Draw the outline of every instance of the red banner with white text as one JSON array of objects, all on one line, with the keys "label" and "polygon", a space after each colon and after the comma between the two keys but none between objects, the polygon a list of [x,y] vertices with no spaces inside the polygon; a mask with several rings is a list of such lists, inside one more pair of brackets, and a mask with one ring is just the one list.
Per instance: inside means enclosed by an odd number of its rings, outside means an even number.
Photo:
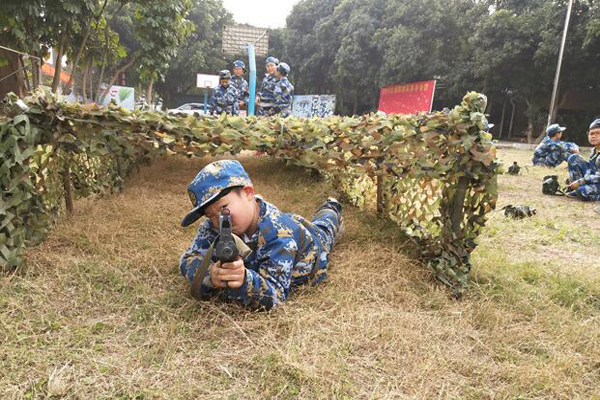
[{"label": "red banner with white text", "polygon": [[388,86],[381,89],[378,109],[386,113],[393,113],[408,114],[422,111],[431,112],[434,96],[436,83],[435,79],[430,81],[426,81],[404,84]]}]

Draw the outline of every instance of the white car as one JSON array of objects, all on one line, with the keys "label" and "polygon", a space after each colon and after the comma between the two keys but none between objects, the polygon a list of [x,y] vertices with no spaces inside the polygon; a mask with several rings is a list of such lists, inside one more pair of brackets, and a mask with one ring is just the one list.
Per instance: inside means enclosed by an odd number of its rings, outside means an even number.
[{"label": "white car", "polygon": [[204,115],[208,115],[209,113],[204,111],[204,103],[186,103],[174,109],[169,109],[168,112],[171,113],[181,115],[194,115],[199,116]]}]

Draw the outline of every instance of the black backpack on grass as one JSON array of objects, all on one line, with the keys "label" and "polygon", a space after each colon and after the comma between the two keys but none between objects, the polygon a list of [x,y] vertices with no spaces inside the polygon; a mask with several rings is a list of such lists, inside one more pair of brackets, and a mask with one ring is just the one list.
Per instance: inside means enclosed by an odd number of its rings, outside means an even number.
[{"label": "black backpack on grass", "polygon": [[550,175],[544,177],[542,183],[542,193],[548,195],[564,195],[564,191],[560,186],[557,175]]}]

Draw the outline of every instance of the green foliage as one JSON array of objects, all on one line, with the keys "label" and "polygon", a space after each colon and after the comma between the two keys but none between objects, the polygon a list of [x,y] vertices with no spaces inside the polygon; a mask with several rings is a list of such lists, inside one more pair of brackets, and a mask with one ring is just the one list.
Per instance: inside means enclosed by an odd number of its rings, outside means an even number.
[{"label": "green foliage", "polygon": [[[294,7],[283,32],[283,41],[276,56],[292,65],[292,79],[298,93],[333,93],[337,96],[338,112],[342,114],[360,114],[378,108],[378,89],[387,85],[433,79],[437,75],[440,83],[436,92],[436,109],[455,104],[467,90],[476,90],[487,94],[496,106],[511,98],[519,102],[518,112],[525,113],[531,129],[537,134],[547,119],[548,99],[551,93],[568,1],[558,0],[456,0],[361,0],[301,0]],[[594,66],[600,61],[600,4],[596,1],[575,0],[563,66],[560,92],[598,90],[600,86]]]},{"label": "green foliage", "polygon": [[[172,108],[181,105],[174,102],[175,95],[179,93],[186,93],[195,89],[197,73],[212,73],[227,68],[227,64],[221,49],[223,25],[232,22],[232,16],[224,7],[221,0],[194,0],[188,18],[194,29],[186,39],[181,44],[175,57],[171,59],[165,74],[164,82],[157,82],[156,89],[163,99],[165,104]],[[190,68],[191,64],[195,67]]]},{"label": "green foliage", "polygon": [[0,124],[2,157],[1,182],[3,186],[2,212],[6,219],[0,227],[0,264],[11,267],[20,264],[20,251],[26,245],[42,239],[56,214],[62,197],[60,177],[70,173],[76,196],[81,197],[104,193],[121,187],[124,175],[147,157],[166,153],[200,157],[239,153],[243,150],[262,150],[272,156],[323,172],[356,204],[368,211],[374,208],[377,179],[383,177],[384,208],[386,215],[420,243],[434,275],[457,292],[466,285],[470,269],[469,254],[475,247],[475,241],[486,220],[486,214],[494,208],[497,196],[495,151],[490,134],[483,132],[486,97],[470,92],[460,105],[448,114],[439,112],[430,114],[350,117],[332,117],[325,119],[267,118],[222,116],[198,120],[191,116],[185,119],[155,111],[131,111],[111,105],[104,108],[62,102],[47,91],[39,91],[25,100],[28,108],[19,107],[14,96],[7,97],[5,110],[9,118]]},{"label": "green foliage", "polygon": [[142,67],[142,72],[151,77],[157,74],[162,75],[168,68],[169,62],[176,56],[180,46],[189,35],[194,26],[186,17],[191,5],[191,0],[153,0],[144,2],[135,9],[134,19],[136,31],[136,40],[143,52],[140,60]]}]

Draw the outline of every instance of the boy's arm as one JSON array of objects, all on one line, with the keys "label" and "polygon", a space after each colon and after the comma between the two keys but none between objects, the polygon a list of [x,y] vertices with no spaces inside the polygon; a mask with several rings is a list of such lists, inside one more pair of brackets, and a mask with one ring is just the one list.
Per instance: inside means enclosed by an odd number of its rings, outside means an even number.
[{"label": "boy's arm", "polygon": [[273,95],[274,95],[274,103],[273,107],[277,109],[277,110],[281,110],[286,103],[285,98],[285,92],[288,90],[282,85],[277,85],[275,88]]},{"label": "boy's arm", "polygon": [[[188,278],[189,281],[192,282],[195,274],[199,269],[203,259],[210,246],[217,235],[210,229],[207,222],[204,222],[200,227],[196,236],[192,244],[180,258],[180,270],[182,275]],[[214,287],[210,280],[210,268],[204,279],[200,292],[203,299],[207,299],[221,292],[221,289]],[[214,257],[211,261],[213,263],[216,261]]]},{"label": "boy's arm", "polygon": [[242,92],[243,97],[242,102],[243,100],[246,105],[248,105],[249,101],[249,84],[246,82],[244,82],[243,87],[243,94]]},{"label": "boy's arm", "polygon": [[579,153],[579,146],[576,144],[572,142],[563,142],[563,144],[567,151],[571,154]]},{"label": "boy's arm", "polygon": [[268,242],[261,248],[259,253],[260,261],[258,272],[247,268],[244,282],[241,287],[236,289],[230,288],[226,289],[227,296],[245,306],[252,308],[261,308],[270,309],[282,302],[287,298],[290,289],[292,270],[298,249],[297,244],[292,236],[278,237]]},{"label": "boy's arm", "polygon": [[596,171],[598,172],[591,174],[586,174],[582,179],[584,184],[600,184],[600,172]]},{"label": "boy's arm", "polygon": [[234,96],[233,95],[232,104],[232,114],[234,115],[238,115],[239,113],[239,100],[238,102],[239,95],[236,90],[236,92]]},{"label": "boy's arm", "polygon": [[215,111],[215,102],[216,104],[215,95],[215,91],[213,91],[210,98],[209,103],[209,109],[210,113],[216,112]]}]

